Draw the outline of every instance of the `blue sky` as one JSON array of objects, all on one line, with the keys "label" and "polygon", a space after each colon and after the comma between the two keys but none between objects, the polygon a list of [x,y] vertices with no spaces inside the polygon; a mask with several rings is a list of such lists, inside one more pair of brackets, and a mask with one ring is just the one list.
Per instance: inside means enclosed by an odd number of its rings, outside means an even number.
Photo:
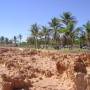
[{"label": "blue sky", "polygon": [[0,36],[5,36],[11,38],[15,35],[22,34],[25,40],[28,35],[29,35],[29,31],[28,31],[31,24],[35,23],[36,22],[41,25],[47,25],[51,18],[55,16],[58,17],[60,17],[61,14],[66,11],[70,11],[77,19],[78,21],[78,25],[80,25],[80,26],[87,22],[89,19],[90,21],[90,0],[0,0]]}]

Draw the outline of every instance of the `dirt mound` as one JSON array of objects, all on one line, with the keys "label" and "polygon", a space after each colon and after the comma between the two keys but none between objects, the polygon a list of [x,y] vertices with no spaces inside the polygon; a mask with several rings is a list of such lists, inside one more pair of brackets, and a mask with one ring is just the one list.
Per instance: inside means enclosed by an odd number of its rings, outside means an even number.
[{"label": "dirt mound", "polygon": [[15,77],[13,77],[13,78],[8,76],[4,74],[2,76],[1,74],[2,82],[2,90],[17,90],[17,89],[21,90],[22,89],[29,90],[29,86],[31,86],[31,85],[30,81],[26,80],[26,79],[19,75]]},{"label": "dirt mound", "polygon": [[90,90],[90,54],[88,53],[82,53],[78,54],[74,53],[62,53],[59,51],[46,51],[30,49],[14,48],[0,48],[0,90]]},{"label": "dirt mound", "polygon": [[75,61],[74,66],[74,71],[78,73],[79,72],[83,73],[87,73],[86,67],[84,63],[83,58],[82,60],[79,56]]},{"label": "dirt mound", "polygon": [[5,48],[0,48],[0,54],[4,53],[5,52],[9,51],[9,49]]}]

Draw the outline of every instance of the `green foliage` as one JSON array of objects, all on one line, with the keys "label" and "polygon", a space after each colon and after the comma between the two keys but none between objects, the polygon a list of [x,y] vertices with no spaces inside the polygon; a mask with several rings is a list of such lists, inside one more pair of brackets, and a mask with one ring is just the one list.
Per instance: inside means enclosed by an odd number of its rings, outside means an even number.
[{"label": "green foliage", "polygon": [[84,25],[83,25],[87,33],[90,33],[90,21],[89,21]]},{"label": "green foliage", "polygon": [[73,16],[71,12],[63,12],[63,13],[59,18],[55,17],[52,18],[49,23],[48,27],[46,26],[40,26],[36,23],[32,24],[29,30],[31,35],[29,35],[31,36],[27,38],[27,42],[22,42],[22,38],[24,37],[20,34],[18,36],[14,36],[13,39],[8,39],[7,37],[1,36],[0,39],[0,44],[8,44],[6,45],[11,44],[17,44],[21,46],[31,46],[36,48],[40,48],[42,45],[46,47],[44,48],[47,48],[47,46],[56,47],[59,45],[60,47],[60,45],[64,47],[65,46],[72,46],[77,44],[80,45],[88,44],[89,47],[90,45],[90,21],[88,21],[85,25],[84,23],[83,27],[76,27],[77,21],[75,17]]},{"label": "green foliage", "polygon": [[55,29],[57,29],[59,25],[59,21],[60,22],[58,18],[55,17],[51,19],[51,22],[49,22],[50,27],[51,27]]},{"label": "green foliage", "polygon": [[87,44],[90,48],[90,21],[89,21],[84,25],[83,25],[85,29],[86,32]]},{"label": "green foliage", "polygon": [[31,25],[31,29],[30,29],[32,37],[33,37],[34,41],[35,48],[37,48],[38,44],[38,42],[39,30],[39,28],[40,30],[39,25],[38,26],[36,22],[35,24],[33,24]]},{"label": "green foliage", "polygon": [[38,35],[39,27],[36,22],[35,24],[31,25],[31,29],[30,30],[33,36],[37,36]]},{"label": "green foliage", "polygon": [[[82,26],[85,28],[85,32],[82,27],[76,27],[77,22],[76,18],[72,15],[73,14],[69,12],[65,12],[59,17],[61,18],[54,17],[50,20],[49,25],[48,27],[45,26],[41,26],[41,27],[36,23],[32,24],[29,30],[31,34],[29,38],[28,36],[27,43],[27,45],[31,45],[36,48],[40,48],[42,45],[46,47],[45,48],[50,45],[51,47],[55,46],[56,47],[57,45],[68,46],[73,46],[75,44],[76,46],[76,44],[80,45],[81,44],[83,45],[87,43],[87,35],[88,37],[88,42],[90,39],[90,21],[89,21],[84,25]],[[22,38],[21,34],[20,36],[19,34],[19,40],[21,43]],[[65,35],[62,37],[60,37],[60,34]],[[22,42],[21,45],[23,45]],[[84,32],[85,34],[82,33]],[[26,44],[25,42],[24,44]],[[15,40],[15,37],[14,38]]]},{"label": "green foliage", "polygon": [[70,31],[66,28],[63,28],[57,31],[60,33],[65,33]]},{"label": "green foliage", "polygon": [[72,16],[72,13],[68,12],[64,12],[62,16],[61,17],[61,21],[66,25],[68,25],[69,21],[70,22],[76,23],[76,20],[74,16]]}]

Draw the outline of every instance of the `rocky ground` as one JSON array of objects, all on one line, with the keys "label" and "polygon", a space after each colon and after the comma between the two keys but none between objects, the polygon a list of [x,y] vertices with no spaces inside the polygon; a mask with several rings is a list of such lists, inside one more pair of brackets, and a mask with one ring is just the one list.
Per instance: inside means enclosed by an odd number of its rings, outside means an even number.
[{"label": "rocky ground", "polygon": [[59,51],[46,51],[30,49],[14,48],[0,48],[0,90],[90,90],[90,53],[82,52],[84,53],[63,53]]}]

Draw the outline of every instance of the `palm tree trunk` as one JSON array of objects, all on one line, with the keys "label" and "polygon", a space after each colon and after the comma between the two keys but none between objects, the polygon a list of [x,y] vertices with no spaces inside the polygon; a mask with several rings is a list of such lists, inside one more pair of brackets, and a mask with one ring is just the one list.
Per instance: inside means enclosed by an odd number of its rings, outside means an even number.
[{"label": "palm tree trunk", "polygon": [[36,36],[35,43],[35,47],[37,50],[37,38]]},{"label": "palm tree trunk", "polygon": [[90,47],[90,38],[88,38],[88,47]]},{"label": "palm tree trunk", "polygon": [[20,40],[20,47],[21,45],[21,38]]},{"label": "palm tree trunk", "polygon": [[45,38],[45,48],[47,48],[47,44],[46,35]]}]

